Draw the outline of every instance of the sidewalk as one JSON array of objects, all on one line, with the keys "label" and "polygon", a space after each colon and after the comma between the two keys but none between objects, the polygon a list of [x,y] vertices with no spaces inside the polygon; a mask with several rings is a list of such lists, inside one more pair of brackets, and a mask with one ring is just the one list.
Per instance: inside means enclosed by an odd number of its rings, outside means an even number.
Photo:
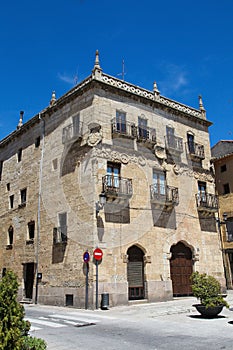
[{"label": "sidewalk", "polygon": [[[140,313],[146,317],[149,313],[151,317],[167,315],[196,312],[196,308],[192,305],[198,303],[198,300],[194,297],[177,297],[170,301],[150,303],[143,303],[141,300],[138,304],[136,303],[126,306],[117,306],[109,309],[111,312],[111,314],[116,314],[121,313],[121,315],[130,315]],[[233,290],[228,290],[226,300],[229,304],[231,309],[233,306]],[[105,310],[101,312],[106,312]]]}]

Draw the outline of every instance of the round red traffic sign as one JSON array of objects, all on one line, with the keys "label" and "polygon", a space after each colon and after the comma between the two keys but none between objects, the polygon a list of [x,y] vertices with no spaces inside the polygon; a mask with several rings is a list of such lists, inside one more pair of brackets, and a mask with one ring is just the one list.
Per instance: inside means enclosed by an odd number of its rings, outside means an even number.
[{"label": "round red traffic sign", "polygon": [[96,248],[93,253],[93,255],[96,261],[97,260],[98,261],[102,259],[103,255],[103,251],[99,248]]}]

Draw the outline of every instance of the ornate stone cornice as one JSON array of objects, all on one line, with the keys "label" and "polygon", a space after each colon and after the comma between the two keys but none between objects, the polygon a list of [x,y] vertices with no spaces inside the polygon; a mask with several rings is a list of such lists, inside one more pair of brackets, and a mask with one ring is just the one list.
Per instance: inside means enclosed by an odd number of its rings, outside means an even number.
[{"label": "ornate stone cornice", "polygon": [[101,69],[98,66],[98,60],[96,64],[95,70],[99,69],[99,74],[92,74],[61,97],[61,98],[54,100],[53,104],[47,107],[42,111],[37,115],[32,118],[21,127],[21,129],[13,132],[0,142],[0,147],[10,141],[28,128],[32,126],[39,121],[39,114],[42,116],[50,115],[54,112],[60,108],[70,100],[73,99],[80,93],[87,89],[92,82],[98,82],[112,87],[133,95],[139,97],[143,98],[151,102],[155,103],[157,108],[165,109],[169,109],[172,113],[177,114],[183,114],[188,118],[193,118],[197,121],[209,127],[212,123],[206,120],[204,111],[205,112],[203,108],[199,110],[188,106],[165,97],[160,95],[159,90],[150,91],[140,87],[124,81],[103,73]]}]

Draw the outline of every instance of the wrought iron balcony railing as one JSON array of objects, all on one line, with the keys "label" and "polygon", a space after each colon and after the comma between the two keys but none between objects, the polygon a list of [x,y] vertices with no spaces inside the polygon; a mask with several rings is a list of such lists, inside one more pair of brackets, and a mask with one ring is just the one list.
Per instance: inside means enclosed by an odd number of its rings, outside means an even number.
[{"label": "wrought iron balcony railing", "polygon": [[205,159],[204,145],[203,145],[196,143],[188,143],[188,149],[191,157],[194,158],[201,159],[201,160]]},{"label": "wrought iron balcony railing", "polygon": [[125,121],[126,122],[121,121],[117,121],[117,119],[115,118],[113,118],[111,124],[112,122],[112,133],[116,135],[127,136],[127,137],[136,138],[137,136],[137,128],[134,123]]},{"label": "wrought iron balcony railing", "polygon": [[173,206],[178,205],[179,201],[179,199],[178,188],[165,185],[152,184],[150,187],[151,198],[151,202],[157,204],[165,206]]},{"label": "wrought iron balcony railing", "polygon": [[125,178],[118,176],[109,175],[105,175],[102,179],[103,190],[108,198],[109,197],[128,197],[132,196],[133,191],[132,186],[132,179]]},{"label": "wrought iron balcony railing", "polygon": [[62,143],[64,144],[74,140],[75,139],[77,139],[82,136],[82,124],[80,121],[78,125],[70,124],[64,128],[63,127],[62,138]]},{"label": "wrought iron balcony railing", "polygon": [[155,144],[156,142],[156,130],[147,126],[136,126],[134,123],[125,121],[117,121],[117,119],[113,117],[112,122],[112,133],[116,136],[123,136],[131,138],[136,138],[139,142],[143,142],[147,141],[151,142]]},{"label": "wrought iron balcony railing", "polygon": [[140,141],[144,141],[142,142],[149,141],[153,143],[156,143],[156,130],[152,128],[145,126],[138,126],[137,131],[137,140]]},{"label": "wrought iron balcony railing", "polygon": [[167,143],[166,141],[167,148],[169,151],[174,152],[182,153],[183,151],[183,139],[179,137],[173,136],[171,136],[167,135]]},{"label": "wrought iron balcony railing", "polygon": [[218,199],[216,195],[208,193],[198,193],[194,196],[196,196],[196,203],[198,211],[209,212],[216,212],[218,209]]}]

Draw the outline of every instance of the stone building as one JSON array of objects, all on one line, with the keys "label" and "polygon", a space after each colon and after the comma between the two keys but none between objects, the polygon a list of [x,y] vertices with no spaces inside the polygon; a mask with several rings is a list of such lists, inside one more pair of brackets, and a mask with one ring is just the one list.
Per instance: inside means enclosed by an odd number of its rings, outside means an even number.
[{"label": "stone building", "polygon": [[[21,281],[20,297],[42,303],[60,305],[71,305],[82,308],[87,305],[87,290],[88,294],[88,307],[97,307],[104,292],[108,294],[110,306],[126,304],[131,300],[144,299],[150,302],[170,299],[174,296],[191,295],[190,276],[193,271],[207,272],[214,275],[224,284],[224,275],[220,243],[215,218],[217,206],[213,173],[210,163],[210,149],[208,127],[212,124],[207,120],[201,97],[199,97],[199,109],[190,107],[161,95],[155,82],[152,92],[103,73],[99,61],[99,55],[96,51],[95,63],[91,75],[58,99],[53,94],[49,106],[24,124],[22,111],[17,129],[0,142],[0,189],[1,193],[0,216],[1,241],[0,246],[0,267],[3,272],[10,268],[16,271]],[[97,246],[104,253],[97,265],[92,253]],[[90,262],[84,262],[83,255],[87,250],[90,256]]]},{"label": "stone building", "polygon": [[212,154],[212,161],[215,168],[216,190],[219,200],[219,215],[218,219],[219,227],[219,231],[221,235],[221,241],[223,253],[224,268],[225,268],[226,285],[228,289],[233,289],[233,219],[233,179],[232,175],[233,171],[233,141],[231,140],[226,141],[221,139],[217,144],[213,146],[211,150]]}]

